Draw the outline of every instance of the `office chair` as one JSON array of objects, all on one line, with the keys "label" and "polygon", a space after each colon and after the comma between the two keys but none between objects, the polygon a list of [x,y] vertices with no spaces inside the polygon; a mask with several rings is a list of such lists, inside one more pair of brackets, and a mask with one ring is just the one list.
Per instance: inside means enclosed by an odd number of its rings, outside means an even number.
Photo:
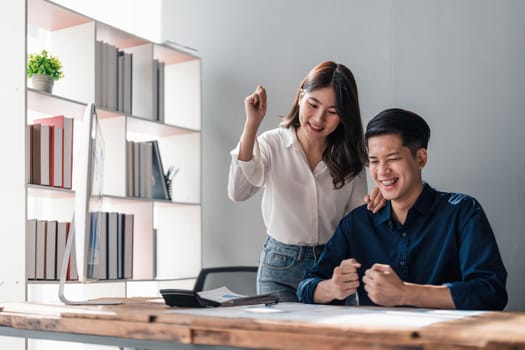
[{"label": "office chair", "polygon": [[243,295],[255,295],[257,294],[256,290],[257,266],[228,266],[224,267],[220,267],[202,268],[198,276],[194,286],[194,291],[198,292],[218,288],[224,286],[228,287],[233,292]]}]

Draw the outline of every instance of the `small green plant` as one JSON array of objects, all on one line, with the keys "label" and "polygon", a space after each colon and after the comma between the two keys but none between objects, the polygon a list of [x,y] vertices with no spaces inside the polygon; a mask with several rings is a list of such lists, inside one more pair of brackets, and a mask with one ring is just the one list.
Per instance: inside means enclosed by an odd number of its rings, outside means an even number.
[{"label": "small green plant", "polygon": [[50,56],[46,50],[43,50],[39,53],[29,54],[28,58],[27,67],[27,75],[29,79],[35,74],[42,74],[50,76],[55,80],[59,80],[59,79],[64,77],[62,69],[62,65],[60,61],[56,56]]}]

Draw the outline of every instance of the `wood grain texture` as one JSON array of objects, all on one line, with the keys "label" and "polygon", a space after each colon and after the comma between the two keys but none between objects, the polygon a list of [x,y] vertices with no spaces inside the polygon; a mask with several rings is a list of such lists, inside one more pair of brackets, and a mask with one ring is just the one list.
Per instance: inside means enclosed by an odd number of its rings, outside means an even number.
[{"label": "wood grain texture", "polygon": [[145,298],[123,299],[123,304],[107,306],[78,306],[54,305],[18,302],[8,303],[0,303],[0,325],[22,329],[117,337],[130,339],[166,341],[187,344],[228,346],[259,349],[289,350],[294,349],[308,350],[312,349],[463,349],[525,349],[525,313],[499,312],[490,312],[457,320],[440,322],[427,327],[416,327],[399,325],[399,327],[363,327],[357,324],[334,323],[326,324],[296,319],[284,320],[257,318],[237,318],[214,316],[186,313],[175,313],[163,303],[153,302]]}]

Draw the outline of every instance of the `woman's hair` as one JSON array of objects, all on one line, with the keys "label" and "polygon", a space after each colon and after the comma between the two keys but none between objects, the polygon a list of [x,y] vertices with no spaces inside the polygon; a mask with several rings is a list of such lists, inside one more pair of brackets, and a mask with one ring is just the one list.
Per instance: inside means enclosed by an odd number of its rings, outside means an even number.
[{"label": "woman's hair", "polygon": [[429,126],[423,118],[417,114],[407,110],[396,108],[392,108],[383,111],[378,114],[368,123],[365,138],[367,143],[369,138],[376,136],[388,134],[395,134],[401,136],[402,144],[410,149],[413,156],[415,156],[418,149],[423,148],[427,150],[431,132]]},{"label": "woman's hair", "polygon": [[332,177],[333,183],[336,189],[343,187],[346,181],[350,181],[361,172],[367,161],[363,136],[363,129],[360,112],[357,87],[353,74],[346,66],[330,61],[325,61],[313,68],[301,83],[290,112],[283,119],[281,126],[298,128],[300,124],[299,117],[299,100],[305,93],[327,87],[332,87],[335,93],[337,113],[341,121],[337,127],[327,138],[328,145],[322,157],[327,166]]}]

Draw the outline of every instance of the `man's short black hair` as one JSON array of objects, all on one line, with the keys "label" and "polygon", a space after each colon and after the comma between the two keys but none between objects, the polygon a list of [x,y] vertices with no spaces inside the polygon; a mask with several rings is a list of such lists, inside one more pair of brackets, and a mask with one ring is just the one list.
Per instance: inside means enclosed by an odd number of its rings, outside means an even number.
[{"label": "man's short black hair", "polygon": [[430,128],[424,119],[417,114],[413,112],[397,108],[393,108],[382,111],[378,114],[368,123],[365,134],[365,141],[368,145],[368,139],[374,136],[389,134],[395,134],[400,135],[403,146],[409,147],[414,155],[418,149],[423,148],[427,149],[430,136]]}]

